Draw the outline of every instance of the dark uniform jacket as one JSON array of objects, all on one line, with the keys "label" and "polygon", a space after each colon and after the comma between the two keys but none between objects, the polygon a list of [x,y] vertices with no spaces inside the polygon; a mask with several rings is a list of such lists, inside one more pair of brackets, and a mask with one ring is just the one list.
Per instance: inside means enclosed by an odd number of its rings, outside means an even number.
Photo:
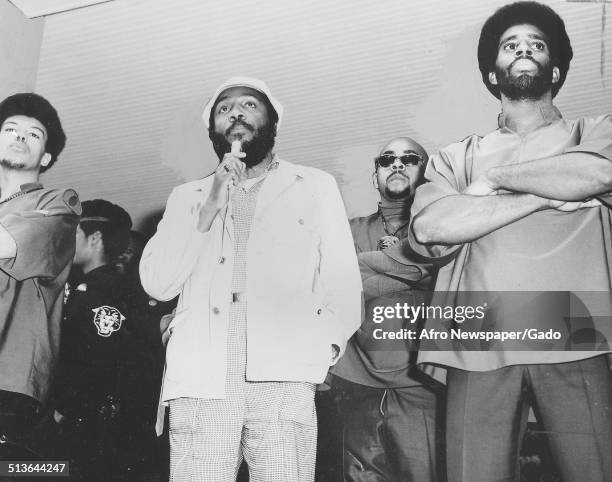
[{"label": "dark uniform jacket", "polygon": [[111,265],[96,268],[68,286],[62,331],[59,374],[54,392],[56,409],[66,416],[86,418],[107,410],[117,409],[122,395],[129,383],[126,379],[126,368],[132,356],[134,339],[129,327],[127,291],[121,277]]}]

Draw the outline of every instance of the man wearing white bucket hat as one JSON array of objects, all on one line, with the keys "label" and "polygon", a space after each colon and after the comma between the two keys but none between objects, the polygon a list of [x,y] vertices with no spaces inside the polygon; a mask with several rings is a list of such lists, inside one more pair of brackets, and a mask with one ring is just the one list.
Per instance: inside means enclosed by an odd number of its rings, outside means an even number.
[{"label": "man wearing white bucket hat", "polygon": [[143,286],[154,297],[164,301],[180,294],[176,315],[170,326],[162,401],[170,406],[171,480],[234,480],[243,457],[249,465],[250,481],[314,481],[316,441],[315,385],[323,381],[330,365],[335,363],[361,320],[360,307],[361,281],[345,209],[333,177],[319,170],[285,162],[273,153],[275,136],[282,119],[282,107],[262,81],[246,77],[232,78],[220,86],[206,105],[202,116],[220,163],[212,176],[179,186],[172,193],[158,231],[145,248],[140,266]]}]

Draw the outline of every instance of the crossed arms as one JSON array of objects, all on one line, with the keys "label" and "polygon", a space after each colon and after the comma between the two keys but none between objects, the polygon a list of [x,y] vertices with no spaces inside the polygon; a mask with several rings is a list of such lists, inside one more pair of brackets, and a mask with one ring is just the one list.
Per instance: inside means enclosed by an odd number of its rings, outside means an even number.
[{"label": "crossed arms", "polygon": [[[426,206],[414,219],[413,229],[416,240],[423,244],[441,244],[450,245],[470,242],[540,210],[551,209],[570,211],[599,205],[598,201],[589,199],[612,191],[612,161],[602,155],[589,152],[567,152],[556,156],[491,168],[469,185],[462,193],[445,196]],[[496,194],[501,190],[508,194]]]},{"label": "crossed arms", "polygon": [[0,224],[0,258],[12,258],[16,255],[16,251],[17,247],[14,239],[2,224]]}]

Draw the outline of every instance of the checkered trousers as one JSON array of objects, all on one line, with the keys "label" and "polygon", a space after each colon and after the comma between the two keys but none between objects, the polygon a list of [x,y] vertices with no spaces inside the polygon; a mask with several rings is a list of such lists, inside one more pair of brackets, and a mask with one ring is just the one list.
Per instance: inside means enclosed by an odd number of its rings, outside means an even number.
[{"label": "checkered trousers", "polygon": [[[315,384],[303,382],[250,382],[245,379],[247,358],[246,343],[246,300],[244,296],[231,304],[227,354],[226,398],[222,400],[183,398],[170,401],[171,481],[199,481],[223,482],[235,480],[240,465],[244,457],[249,467],[250,480],[254,482],[308,482],[314,480],[317,429],[314,402]],[[244,294],[247,273],[246,260],[246,248],[258,193],[263,179],[247,189],[241,186],[235,190],[233,200],[234,246],[234,266],[231,291]],[[273,339],[269,350],[274,350]]]}]

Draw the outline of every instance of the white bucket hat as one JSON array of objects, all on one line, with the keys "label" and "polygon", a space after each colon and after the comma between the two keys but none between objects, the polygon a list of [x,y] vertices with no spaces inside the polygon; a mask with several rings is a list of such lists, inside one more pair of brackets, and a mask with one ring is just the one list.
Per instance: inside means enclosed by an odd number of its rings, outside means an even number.
[{"label": "white bucket hat", "polygon": [[272,96],[268,87],[263,81],[254,78],[243,76],[230,78],[217,88],[215,92],[204,108],[202,116],[206,128],[209,128],[210,113],[215,103],[222,92],[233,87],[249,87],[265,95],[276,112],[278,117],[277,130],[280,126],[283,113],[283,108],[279,101]]}]

